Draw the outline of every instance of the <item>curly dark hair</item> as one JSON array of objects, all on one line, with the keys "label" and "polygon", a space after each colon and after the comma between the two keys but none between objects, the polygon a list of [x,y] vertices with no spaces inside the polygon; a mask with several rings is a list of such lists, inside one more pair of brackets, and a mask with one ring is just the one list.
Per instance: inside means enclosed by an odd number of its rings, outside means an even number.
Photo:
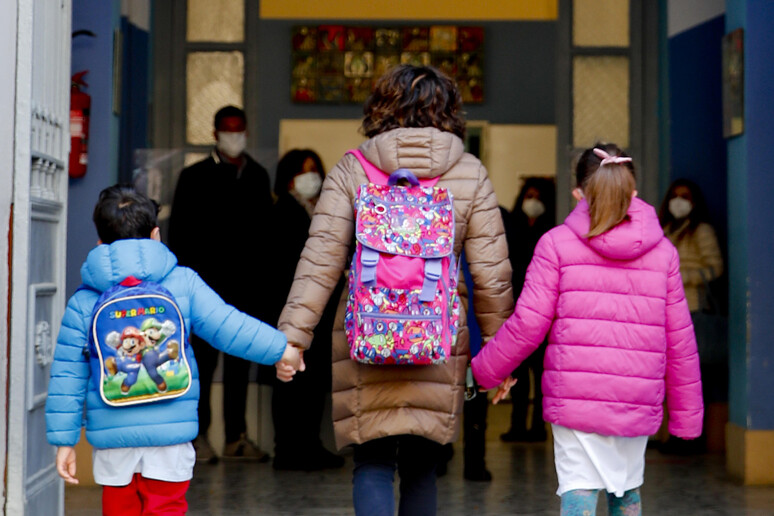
[{"label": "curly dark hair", "polygon": [[455,82],[436,68],[426,66],[398,65],[379,78],[372,93],[364,104],[364,118],[361,128],[364,134],[369,138],[396,128],[413,128],[434,127],[442,131],[450,132],[464,139],[465,133],[465,124],[461,96]]}]

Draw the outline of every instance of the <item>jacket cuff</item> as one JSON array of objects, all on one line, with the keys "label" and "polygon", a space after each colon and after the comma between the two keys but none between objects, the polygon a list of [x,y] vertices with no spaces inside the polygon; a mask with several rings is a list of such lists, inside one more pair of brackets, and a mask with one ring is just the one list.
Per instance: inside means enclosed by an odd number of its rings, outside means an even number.
[{"label": "jacket cuff", "polygon": [[304,349],[305,350],[309,348],[311,344],[311,337],[304,332],[288,324],[280,324],[278,328],[287,338],[287,342],[293,345]]}]

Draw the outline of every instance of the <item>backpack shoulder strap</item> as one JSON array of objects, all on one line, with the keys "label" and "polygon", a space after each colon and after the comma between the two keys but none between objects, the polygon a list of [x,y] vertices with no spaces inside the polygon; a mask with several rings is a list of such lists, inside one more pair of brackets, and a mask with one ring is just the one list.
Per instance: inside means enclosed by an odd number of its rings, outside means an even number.
[{"label": "backpack shoulder strap", "polygon": [[359,149],[354,149],[346,152],[355,156],[361,165],[368,179],[372,183],[382,185],[387,185],[388,178],[388,174],[378,168],[365,158]]},{"label": "backpack shoulder strap", "polygon": [[[364,157],[362,153],[359,149],[354,149],[346,152],[353,155],[357,158],[370,182],[379,185],[387,185],[389,180],[390,174],[378,168]],[[434,177],[436,178],[418,179],[421,186],[435,186],[440,177]]]},{"label": "backpack shoulder strap", "polygon": [[[80,291],[89,291],[94,293],[99,297],[101,294],[101,292],[86,284],[82,282],[77,288],[73,295]],[[90,332],[87,332],[87,338],[82,349],[82,353],[87,360],[90,358],[89,338],[88,336]],[[89,323],[89,328],[91,327],[91,323]]]}]

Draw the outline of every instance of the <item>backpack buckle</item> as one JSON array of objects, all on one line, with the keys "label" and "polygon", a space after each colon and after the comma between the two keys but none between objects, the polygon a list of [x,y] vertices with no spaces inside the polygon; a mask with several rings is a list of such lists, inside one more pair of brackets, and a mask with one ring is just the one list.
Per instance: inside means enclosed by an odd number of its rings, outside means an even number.
[{"label": "backpack buckle", "polygon": [[361,282],[370,287],[375,286],[376,282],[376,269],[379,259],[379,253],[373,249],[363,246],[361,250],[360,261],[362,266],[361,271]]},{"label": "backpack buckle", "polygon": [[436,258],[426,260],[424,267],[424,278],[422,290],[419,296],[419,301],[426,302],[432,301],[435,297],[436,285],[441,276],[442,270],[442,266],[441,259]]}]

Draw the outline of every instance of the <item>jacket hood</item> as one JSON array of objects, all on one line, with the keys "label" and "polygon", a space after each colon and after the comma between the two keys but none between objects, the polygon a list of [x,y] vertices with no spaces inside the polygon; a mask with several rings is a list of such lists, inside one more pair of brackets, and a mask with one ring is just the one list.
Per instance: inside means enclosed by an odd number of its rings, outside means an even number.
[{"label": "jacket hood", "polygon": [[81,275],[83,283],[93,289],[102,292],[121,282],[130,275],[144,281],[148,280],[160,282],[177,266],[177,259],[164,244],[150,239],[125,239],[116,241],[108,245],[102,244],[90,251],[85,262],[81,268]]},{"label": "jacket hood", "polygon": [[663,232],[654,208],[640,199],[634,197],[627,212],[629,220],[625,220],[605,233],[589,239],[584,236],[589,232],[590,222],[589,208],[585,199],[580,201],[576,207],[568,216],[565,223],[585,244],[604,257],[617,260],[629,260],[634,259],[644,254],[654,247],[664,236]]},{"label": "jacket hood", "polygon": [[360,149],[366,159],[385,172],[391,172],[401,168],[409,169],[417,178],[428,179],[438,177],[444,173],[460,160],[464,152],[464,144],[458,136],[432,127],[425,128],[398,128],[375,136],[361,144]]}]

